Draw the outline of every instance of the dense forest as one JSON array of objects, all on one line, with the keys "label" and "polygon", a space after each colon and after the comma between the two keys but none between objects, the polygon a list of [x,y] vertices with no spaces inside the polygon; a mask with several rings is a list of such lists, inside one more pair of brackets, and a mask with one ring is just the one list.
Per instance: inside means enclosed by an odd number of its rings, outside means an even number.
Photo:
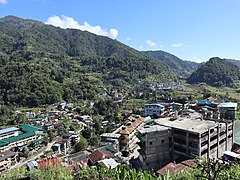
[{"label": "dense forest", "polygon": [[211,58],[208,62],[201,64],[199,68],[191,74],[191,75],[187,80],[187,82],[191,84],[200,83],[205,83],[216,87],[227,86],[229,87],[234,85],[234,83],[238,82],[240,79],[240,70],[238,66],[231,63],[226,60],[215,57],[216,58]]},{"label": "dense forest", "polygon": [[184,78],[190,76],[191,73],[197,68],[199,64],[195,62],[187,61],[185,61],[167,52],[166,52],[159,50],[157,51],[143,51],[143,53],[144,53],[153,58],[154,58],[167,65],[173,72],[179,76],[183,76]]},{"label": "dense forest", "polygon": [[26,20],[12,16],[8,16],[0,20],[0,104],[25,106],[34,107],[44,104],[51,104],[62,100],[75,102],[74,101],[89,99],[93,100],[97,95],[101,94],[103,87],[109,90],[114,87],[116,89],[127,90],[131,88],[138,82],[149,82],[153,81],[164,82],[175,79],[170,70],[166,65],[151,58],[143,53],[129,47],[115,40],[83,31],[72,29],[63,29],[32,20]]}]

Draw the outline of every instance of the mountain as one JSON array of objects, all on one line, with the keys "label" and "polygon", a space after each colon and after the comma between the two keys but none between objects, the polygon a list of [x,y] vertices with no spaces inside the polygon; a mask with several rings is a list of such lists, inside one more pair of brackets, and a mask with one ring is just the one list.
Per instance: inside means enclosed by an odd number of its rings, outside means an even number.
[{"label": "mountain", "polygon": [[217,58],[219,57],[213,57],[215,58],[211,58],[208,62],[204,63],[202,63],[198,69],[192,73],[190,77],[186,81],[191,84],[200,83],[204,82],[212,86],[233,86],[233,82],[234,83],[240,80],[240,70],[238,66],[231,63],[223,59]]},{"label": "mountain", "polygon": [[240,60],[230,59],[224,59],[227,61],[238,66],[239,68],[240,66]]},{"label": "mountain", "polygon": [[102,93],[101,88],[125,90],[131,89],[137,82],[152,81],[167,81],[172,78],[174,78],[166,65],[153,59],[138,51],[110,38],[93,34],[86,31],[82,31],[74,29],[63,29],[49,25],[33,20],[23,19],[12,16],[8,16],[0,20],[0,104],[11,104],[31,107],[58,102],[63,100],[72,102],[84,99],[93,100]]},{"label": "mountain", "polygon": [[197,68],[199,64],[195,62],[181,60],[181,59],[169,53],[159,50],[157,51],[143,51],[143,53],[144,53],[151,57],[156,59],[165,64],[175,73],[179,76],[187,77]]}]

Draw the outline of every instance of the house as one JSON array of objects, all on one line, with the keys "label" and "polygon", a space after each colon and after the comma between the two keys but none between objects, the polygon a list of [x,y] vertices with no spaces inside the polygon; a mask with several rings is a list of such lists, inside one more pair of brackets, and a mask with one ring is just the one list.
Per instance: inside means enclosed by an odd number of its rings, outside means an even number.
[{"label": "house", "polygon": [[184,171],[187,170],[192,169],[197,167],[197,165],[193,160],[189,159],[189,160],[182,161],[181,163],[172,162],[168,164],[159,170],[155,172],[163,176],[165,175],[167,171],[169,171],[171,176]]},{"label": "house", "polygon": [[104,150],[95,150],[94,152],[89,155],[89,164],[91,165],[95,165],[98,161],[108,158],[114,157],[114,156],[111,152]]}]

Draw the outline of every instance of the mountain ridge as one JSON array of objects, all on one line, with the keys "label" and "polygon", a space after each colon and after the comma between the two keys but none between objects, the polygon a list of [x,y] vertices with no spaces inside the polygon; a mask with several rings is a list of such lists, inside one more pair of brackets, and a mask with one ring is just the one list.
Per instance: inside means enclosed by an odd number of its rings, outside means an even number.
[{"label": "mountain ridge", "polygon": [[65,101],[94,100],[101,92],[100,86],[104,86],[109,89],[129,90],[138,82],[146,82],[157,81],[166,82],[174,78],[168,67],[164,64],[122,43],[104,36],[99,36],[86,31],[71,29],[64,29],[33,20],[27,20],[12,16],[8,16],[0,20],[0,103],[35,107],[44,104],[49,104],[65,100]]}]

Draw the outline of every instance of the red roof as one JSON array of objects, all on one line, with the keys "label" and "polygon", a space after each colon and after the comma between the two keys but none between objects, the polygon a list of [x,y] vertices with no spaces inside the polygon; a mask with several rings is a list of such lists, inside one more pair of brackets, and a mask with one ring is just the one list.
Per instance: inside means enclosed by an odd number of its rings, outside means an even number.
[{"label": "red roof", "polygon": [[135,118],[131,116],[127,118],[132,121],[129,122],[133,121],[132,122],[132,123],[123,130],[120,131],[120,134],[125,135],[129,135],[140,125],[144,122],[144,117]]},{"label": "red roof", "polygon": [[172,163],[172,162],[168,164],[164,167],[157,171],[157,173],[163,175],[163,176],[165,175],[167,170],[171,171],[170,172],[170,175],[173,175],[180,172],[193,168],[194,168],[198,165],[192,160],[186,160],[184,161],[180,162],[182,163],[175,164],[177,163]]},{"label": "red roof", "polygon": [[56,165],[60,163],[59,159],[57,158],[46,158],[38,160],[38,165],[39,169],[43,170],[47,168],[48,166],[52,165]]},{"label": "red roof", "polygon": [[92,164],[94,164],[98,161],[109,157],[114,157],[114,156],[111,152],[104,150],[95,150],[94,152],[89,155],[89,158]]}]

